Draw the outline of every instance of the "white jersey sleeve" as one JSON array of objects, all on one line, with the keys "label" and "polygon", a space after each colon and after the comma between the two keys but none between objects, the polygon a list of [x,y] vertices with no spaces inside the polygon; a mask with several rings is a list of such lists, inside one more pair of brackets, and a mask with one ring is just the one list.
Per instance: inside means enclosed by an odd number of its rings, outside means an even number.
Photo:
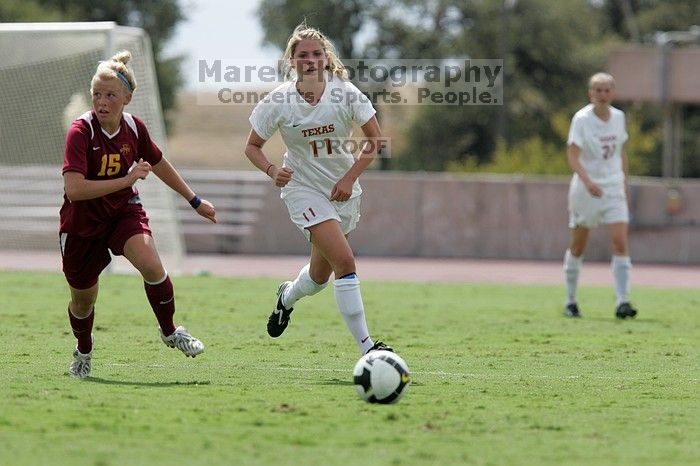
[{"label": "white jersey sleeve", "polygon": [[583,148],[584,142],[584,122],[581,116],[580,112],[577,112],[572,119],[570,127],[568,136],[567,145],[571,145],[573,144],[579,147],[579,148]]},{"label": "white jersey sleeve", "polygon": [[375,114],[376,112],[369,98],[362,93],[355,85],[349,82],[345,82],[345,87],[350,101],[352,119],[356,123],[361,126],[368,122]]},{"label": "white jersey sleeve", "polygon": [[266,140],[270,139],[278,128],[279,128],[280,106],[275,104],[271,98],[272,93],[257,104],[249,118],[252,128],[262,139]]}]

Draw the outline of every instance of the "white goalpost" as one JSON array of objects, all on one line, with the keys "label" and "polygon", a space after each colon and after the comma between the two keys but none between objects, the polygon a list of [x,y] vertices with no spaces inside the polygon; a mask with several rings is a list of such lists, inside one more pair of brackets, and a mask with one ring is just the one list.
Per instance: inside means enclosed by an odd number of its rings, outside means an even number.
[{"label": "white goalpost", "polygon": [[[67,128],[72,121],[91,107],[90,82],[99,61],[107,59],[120,50],[130,50],[138,88],[126,110],[145,121],[153,139],[167,156],[165,129],[150,40],[145,32],[138,28],[119,26],[112,22],[88,23],[0,23],[0,200],[0,250],[27,251],[47,250],[60,254],[58,236],[59,210],[62,203],[63,185],[61,172]],[[154,237],[166,268],[173,273],[179,268],[185,251],[173,192],[153,175],[136,184],[149,217]],[[119,270],[125,267],[123,261],[117,261],[115,268]]]}]

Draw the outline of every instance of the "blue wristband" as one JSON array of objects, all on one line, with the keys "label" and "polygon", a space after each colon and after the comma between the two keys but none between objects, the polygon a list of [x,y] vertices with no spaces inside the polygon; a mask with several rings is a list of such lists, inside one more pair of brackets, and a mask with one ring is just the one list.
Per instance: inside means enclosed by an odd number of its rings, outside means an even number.
[{"label": "blue wristband", "polygon": [[195,193],[195,195],[189,202],[192,208],[196,209],[200,206],[202,202],[201,198],[199,198]]}]

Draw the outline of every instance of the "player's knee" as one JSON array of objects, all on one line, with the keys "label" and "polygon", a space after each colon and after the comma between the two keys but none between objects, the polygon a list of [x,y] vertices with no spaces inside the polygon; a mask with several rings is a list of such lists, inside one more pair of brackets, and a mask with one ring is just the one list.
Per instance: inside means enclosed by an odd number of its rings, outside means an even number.
[{"label": "player's knee", "polygon": [[148,283],[156,283],[162,281],[164,278],[166,273],[164,269],[160,263],[156,263],[152,264],[143,265],[139,270],[144,280]]},{"label": "player's knee", "polygon": [[71,312],[77,317],[82,318],[86,317],[91,313],[95,303],[95,300],[90,297],[86,296],[72,297]]}]

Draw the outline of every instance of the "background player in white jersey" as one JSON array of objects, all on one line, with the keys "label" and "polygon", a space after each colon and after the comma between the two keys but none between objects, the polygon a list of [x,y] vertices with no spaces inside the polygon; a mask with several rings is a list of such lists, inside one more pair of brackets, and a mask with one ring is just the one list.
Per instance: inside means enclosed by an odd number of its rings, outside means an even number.
[{"label": "background player in white jersey", "polygon": [[569,205],[569,226],[571,230],[570,248],[565,253],[564,264],[567,292],[565,315],[572,317],[582,316],[575,299],[579,275],[590,229],[600,224],[607,225],[611,243],[612,255],[611,263],[616,293],[616,317],[622,319],[635,316],[637,312],[629,303],[629,279],[631,263],[628,251],[628,217],[627,160],[624,145],[628,137],[626,130],[624,113],[610,105],[613,99],[615,83],[613,77],[606,73],[596,73],[590,78],[588,92],[590,103],[575,114],[572,120],[568,137],[567,158],[574,173],[570,185],[568,201]]},{"label": "background player in white jersey", "polygon": [[[362,354],[377,349],[391,349],[380,341],[374,342],[368,331],[353,252],[346,238],[358,223],[361,189],[357,179],[376,155],[378,144],[365,143],[357,160],[339,143],[351,137],[353,123],[359,124],[368,141],[375,141],[382,135],[371,102],[347,79],[347,72],[328,39],[318,30],[301,24],[292,32],[283,58],[287,76],[293,79],[281,85],[255,107],[250,118],[252,128],[244,151],[253,164],[273,179],[287,206],[291,219],[311,243],[310,262],[301,269],[295,280],[282,283],[277,290],[277,303],[267,322],[268,335],[279,337],[288,325],[295,302],[303,297],[316,294],[328,284],[331,273],[336,277],[333,283],[337,305]],[[278,129],[287,148],[282,168],[271,164],[262,150],[263,145]]]}]

